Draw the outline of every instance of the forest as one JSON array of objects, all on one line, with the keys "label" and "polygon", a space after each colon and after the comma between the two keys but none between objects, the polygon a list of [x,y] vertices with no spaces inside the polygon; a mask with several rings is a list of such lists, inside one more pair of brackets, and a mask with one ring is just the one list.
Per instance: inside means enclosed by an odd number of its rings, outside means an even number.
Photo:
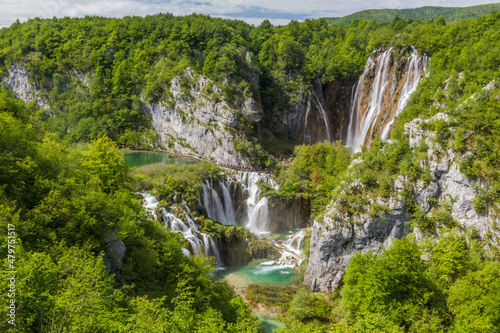
[{"label": "forest", "polygon": [[[0,251],[2,262],[0,285],[3,293],[9,289],[8,271],[16,270],[16,330],[22,332],[265,332],[251,306],[259,303],[280,309],[281,332],[498,332],[500,328],[500,250],[496,237],[500,207],[500,85],[500,14],[477,12],[446,13],[433,18],[422,8],[423,16],[404,12],[390,13],[390,18],[355,18],[346,24],[323,18],[274,27],[268,20],[257,26],[196,14],[185,16],[160,14],[144,17],[107,18],[101,17],[33,19],[0,30],[0,77],[6,79],[13,65],[24,66],[41,98],[49,103],[47,108],[38,107],[36,99],[25,103],[6,87],[0,87]],[[206,179],[222,180],[225,170],[206,161],[189,167],[160,167],[148,170],[128,168],[118,147],[161,148],[151,117],[143,111],[147,103],[173,103],[170,81],[181,76],[181,92],[194,84],[181,74],[188,68],[212,80],[222,92],[206,91],[213,100],[223,99],[236,112],[235,127],[226,130],[236,137],[235,146],[257,168],[267,168],[279,187],[260,182],[262,197],[268,197],[271,205],[286,205],[301,197],[311,203],[311,219],[321,224],[332,205],[356,226],[355,218],[363,214],[376,217],[385,215],[390,207],[379,204],[376,198],[391,199],[398,176],[415,183],[431,182],[426,143],[412,148],[404,126],[416,118],[429,119],[444,111],[452,117],[450,121],[427,122],[423,125],[439,146],[436,157],[449,150],[466,157],[455,161],[466,178],[477,183],[474,211],[493,220],[489,236],[483,238],[475,228],[464,228],[451,216],[451,207],[430,200],[431,215],[426,215],[414,198],[415,188],[409,184],[403,191],[410,227],[423,231],[421,240],[411,235],[396,240],[379,252],[359,252],[352,257],[343,277],[342,288],[331,293],[313,292],[299,281],[290,286],[270,290],[258,285],[248,289],[245,301],[224,279],[215,279],[213,258],[184,255],[185,239],[149,217],[142,207],[141,191],[154,190],[163,205],[171,205],[179,193],[194,210]],[[273,122],[300,102],[318,79],[325,83],[359,78],[371,52],[392,47],[407,50],[412,46],[432,58],[430,69],[397,119],[389,141],[376,139],[355,155],[339,142],[320,142],[310,145],[295,143]],[[200,213],[203,230],[216,237],[252,238],[243,228],[225,226]],[[256,100],[263,115],[259,121],[240,114],[241,101],[249,97]],[[110,251],[121,242],[127,249],[119,270],[109,261]],[[1,296],[2,331],[12,328],[6,319],[10,299]],[[300,280],[308,264],[307,260],[298,267]],[[345,184],[360,183],[357,190],[348,191]],[[266,246],[252,239],[256,251]],[[14,225],[15,239],[7,236]],[[2,259],[15,254],[15,262]],[[493,81],[493,89],[482,89]]]}]

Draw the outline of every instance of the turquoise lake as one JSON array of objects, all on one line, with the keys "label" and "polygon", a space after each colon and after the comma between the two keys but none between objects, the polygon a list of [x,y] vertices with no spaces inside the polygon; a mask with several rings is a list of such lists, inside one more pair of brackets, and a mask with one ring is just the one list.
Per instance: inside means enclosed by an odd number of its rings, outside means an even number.
[{"label": "turquoise lake", "polygon": [[182,164],[195,163],[199,161],[192,158],[176,155],[170,154],[165,152],[153,151],[134,151],[134,152],[127,154],[123,156],[127,166],[132,167],[138,167],[146,165],[161,163],[164,164]]}]

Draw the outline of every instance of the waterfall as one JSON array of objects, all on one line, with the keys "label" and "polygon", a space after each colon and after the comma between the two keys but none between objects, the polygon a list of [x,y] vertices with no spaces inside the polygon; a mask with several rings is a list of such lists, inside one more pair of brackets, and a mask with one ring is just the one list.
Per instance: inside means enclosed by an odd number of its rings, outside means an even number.
[{"label": "waterfall", "polygon": [[[397,86],[390,74],[392,48],[378,55],[371,54],[365,66],[364,70],[357,83],[353,87],[352,92],[349,124],[347,129],[346,142],[346,146],[351,147],[354,152],[359,152],[367,137],[371,137],[373,132],[380,133],[380,137],[384,140],[387,140],[390,134],[390,129],[398,116],[404,109],[422,77],[422,71],[426,72],[428,57],[424,56],[419,56],[415,48],[412,47],[411,53],[406,62],[405,70],[406,72],[406,77],[400,91],[398,101],[393,100],[393,93]],[[371,87],[371,91],[365,91],[367,73],[373,71],[373,82]],[[379,127],[375,128],[375,124],[379,121],[384,119],[381,114],[383,110],[390,110],[386,113],[391,116],[381,123]],[[387,88],[392,79],[393,87],[390,93],[389,101],[387,101],[386,94]]]},{"label": "waterfall", "polygon": [[304,135],[304,143],[312,144],[310,131],[308,125],[308,121],[310,113],[311,105],[311,99],[312,99],[311,95],[313,96],[316,102],[318,108],[320,112],[320,114],[325,126],[327,137],[325,138],[329,141],[332,141],[331,133],[330,132],[328,116],[327,115],[322,104],[322,95],[320,100],[313,90],[310,90],[308,94],[306,108],[306,112],[304,120],[304,126],[305,130]]},{"label": "waterfall", "polygon": [[322,103],[318,98],[314,92],[312,92],[312,93],[316,100],[322,116],[322,118],[324,122],[327,134],[327,139],[328,141],[332,141],[329,127],[329,121],[326,113],[323,107]]},{"label": "waterfall", "polygon": [[213,256],[216,260],[218,266],[222,266],[222,261],[220,257],[220,255],[215,243],[212,238],[211,235],[206,234],[202,234],[205,253],[205,257]]},{"label": "waterfall", "polygon": [[361,147],[364,143],[367,135],[372,129],[381,111],[384,107],[384,97],[389,78],[388,71],[390,66],[392,47],[378,57],[376,61],[375,76],[367,106],[363,114],[361,114],[360,106],[363,95],[363,88],[365,75],[373,62],[370,58],[365,67],[365,71],[359,81],[351,108],[351,123],[349,127],[349,131],[347,145],[353,148],[355,152],[361,151]]},{"label": "waterfall", "polygon": [[305,238],[306,234],[305,230],[301,230],[293,235],[288,237],[285,241],[280,244],[276,244],[280,250],[281,256],[278,262],[280,265],[287,266],[291,266],[300,265],[304,259],[302,256],[302,251],[301,249],[303,241]]},{"label": "waterfall", "polygon": [[224,202],[224,211],[226,220],[226,224],[236,224],[236,214],[234,210],[233,204],[230,193],[229,188],[229,184],[227,184],[222,181],[221,180],[220,185],[222,190]]},{"label": "waterfall", "polygon": [[413,46],[412,49],[411,56],[408,58],[406,68],[407,76],[401,91],[396,110],[393,115],[390,121],[384,126],[380,136],[381,136],[381,139],[386,140],[389,138],[390,128],[398,116],[406,106],[411,96],[416,89],[419,82],[421,78],[421,68],[425,73],[427,58],[426,56],[419,56],[416,50]]},{"label": "waterfall", "polygon": [[[180,219],[176,214],[169,212],[163,207],[161,209],[161,215],[166,228],[179,233],[187,240],[191,248],[191,253],[187,248],[182,248],[182,250],[185,255],[189,255],[192,253],[196,255],[203,254],[207,257],[211,256],[215,257],[218,267],[221,268],[222,262],[218,249],[215,243],[210,235],[200,232],[197,223],[188,215],[191,213],[184,203],[181,205],[177,205],[178,208],[185,209],[184,217],[187,223]],[[139,193],[143,196],[144,200],[143,206],[147,212],[153,214],[154,220],[157,220],[156,210],[159,203],[153,195],[146,193]]]},{"label": "waterfall", "polygon": [[156,221],[157,219],[156,208],[158,204],[158,202],[154,196],[146,193],[143,194],[141,193],[143,195],[144,201],[143,205],[146,211],[147,212],[152,215],[154,220]]},{"label": "waterfall", "polygon": [[306,112],[304,120],[304,126],[305,130],[304,135],[304,143],[311,143],[311,137],[309,132],[308,123],[308,119],[310,111],[311,103],[311,91],[309,91],[307,99],[306,110]]},{"label": "waterfall", "polygon": [[[364,86],[365,76],[372,66],[373,62],[372,58],[370,56],[365,66],[363,73],[357,83],[352,88],[354,93],[351,93],[351,106],[349,118],[350,119],[348,129],[346,141],[346,145],[350,147],[354,146],[356,139],[356,135],[358,131],[359,125],[359,116],[361,104],[361,100],[363,96],[364,90]],[[354,90],[355,86],[356,88],[355,93]]]},{"label": "waterfall", "polygon": [[203,184],[203,188],[200,201],[203,206],[207,211],[208,217],[213,220],[221,223],[225,225],[232,225],[236,224],[236,215],[233,206],[229,191],[229,184],[222,181],[220,183],[222,190],[223,194],[223,198],[219,197],[218,193],[213,189],[212,185],[212,181],[206,180]]},{"label": "waterfall", "polygon": [[273,188],[277,189],[277,185],[269,175],[257,173],[258,172],[241,172],[235,175],[235,176],[242,185],[246,187],[249,196],[246,202],[247,210],[247,221],[245,228],[257,235],[260,235],[269,233],[269,214],[268,197],[260,198],[260,194],[261,192],[257,184],[261,180],[270,184]]}]

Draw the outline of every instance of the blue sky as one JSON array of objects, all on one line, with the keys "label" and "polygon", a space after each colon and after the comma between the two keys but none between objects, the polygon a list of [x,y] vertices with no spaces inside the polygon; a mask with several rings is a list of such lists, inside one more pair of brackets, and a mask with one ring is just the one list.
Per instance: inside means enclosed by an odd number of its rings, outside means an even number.
[{"label": "blue sky", "polygon": [[292,19],[301,21],[307,18],[312,18],[336,16],[344,16],[365,9],[396,8],[412,8],[424,6],[439,6],[460,7],[499,2],[484,0],[416,0],[410,1],[390,0],[308,0],[209,0],[190,1],[172,0],[103,0],[99,1],[91,0],[1,0],[0,9],[0,27],[8,26],[17,19],[24,21],[29,18],[38,17],[46,18],[53,17],[96,15],[112,17],[121,17],[129,15],[136,15],[143,16],[160,12],[168,12],[178,15],[185,15],[195,12],[219,17],[244,20],[252,24],[260,24],[264,19],[268,19],[274,24],[286,24]]}]

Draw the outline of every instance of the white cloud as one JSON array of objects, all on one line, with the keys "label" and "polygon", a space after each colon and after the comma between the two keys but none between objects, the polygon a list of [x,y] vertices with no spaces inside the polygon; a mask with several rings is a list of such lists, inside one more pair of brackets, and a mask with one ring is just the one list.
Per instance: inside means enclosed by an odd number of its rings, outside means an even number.
[{"label": "white cloud", "polygon": [[102,16],[119,17],[130,15],[137,15],[142,16],[162,12],[168,12],[178,15],[186,15],[194,12],[208,14],[219,17],[242,19],[253,24],[258,24],[267,17],[273,24],[286,24],[291,19],[303,19],[309,17],[343,16],[364,9],[393,8],[412,8],[424,6],[469,6],[496,2],[489,0],[415,0],[411,2],[400,0],[352,0],[348,1],[332,0],[217,0],[194,0],[190,1],[180,0],[105,0],[101,1],[89,0],[2,0],[0,19],[0,26],[8,26],[17,19],[24,21],[29,18],[38,17],[46,18],[54,17],[96,15]]}]

